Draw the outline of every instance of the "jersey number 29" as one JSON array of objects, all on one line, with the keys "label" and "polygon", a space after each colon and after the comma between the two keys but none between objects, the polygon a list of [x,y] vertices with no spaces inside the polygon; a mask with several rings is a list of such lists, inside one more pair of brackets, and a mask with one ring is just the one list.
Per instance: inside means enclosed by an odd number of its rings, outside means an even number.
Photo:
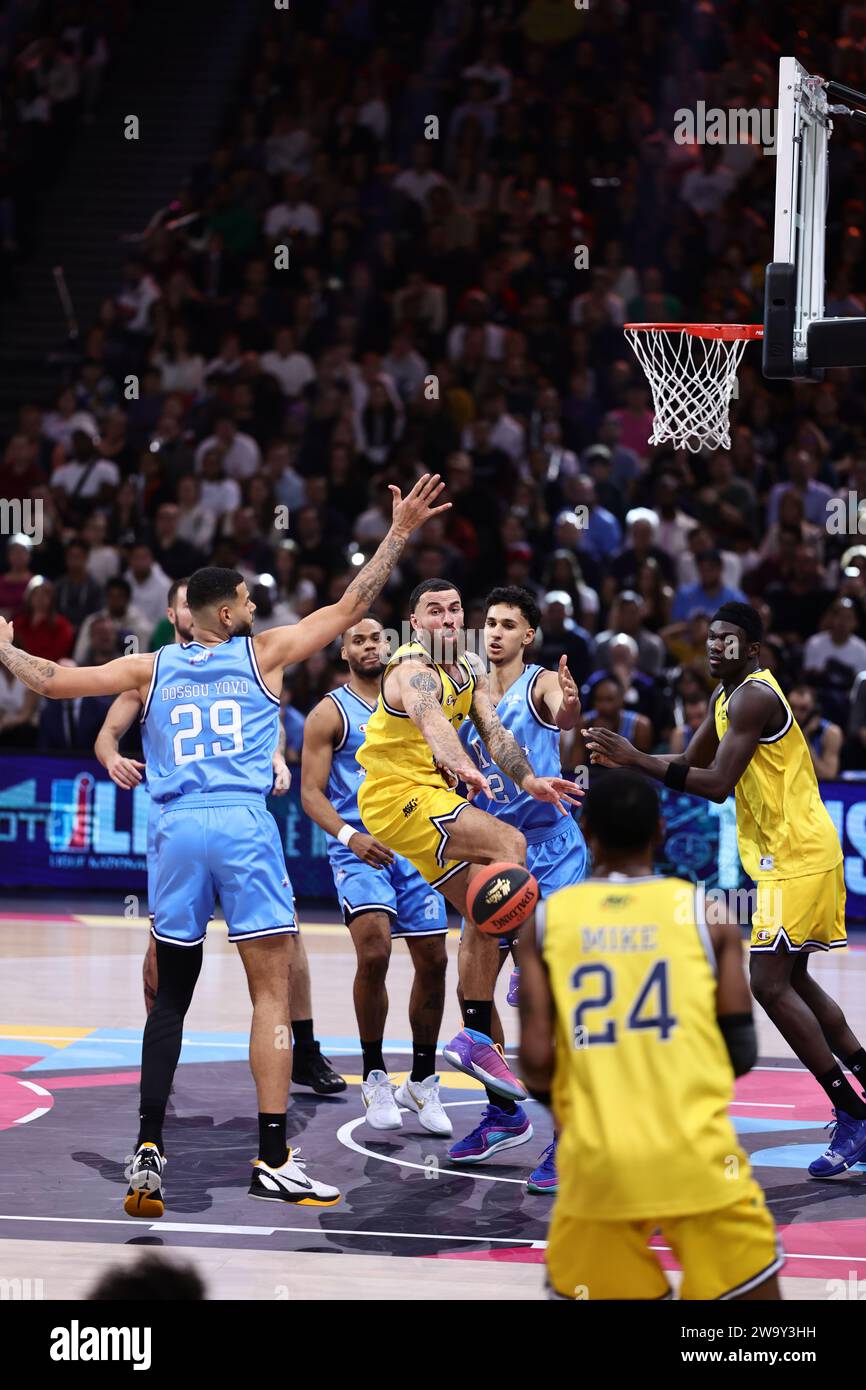
[{"label": "jersey number 29", "polygon": [[[236,700],[225,699],[214,701],[205,711],[198,705],[189,704],[173,706],[170,716],[171,723],[176,725],[189,718],[190,723],[175,734],[173,740],[175,763],[179,765],[209,756],[217,756],[240,752],[244,747],[240,705]],[[219,741],[214,741],[208,750],[205,741],[194,742],[203,731],[205,713],[208,717],[211,731]],[[232,740],[230,747],[223,744],[226,739]]]}]

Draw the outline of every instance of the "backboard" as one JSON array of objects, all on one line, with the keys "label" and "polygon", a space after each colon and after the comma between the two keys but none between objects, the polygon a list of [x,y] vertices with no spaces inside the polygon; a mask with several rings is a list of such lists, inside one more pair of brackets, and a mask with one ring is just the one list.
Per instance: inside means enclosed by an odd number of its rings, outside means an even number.
[{"label": "backboard", "polygon": [[763,352],[763,371],[766,378],[822,380],[824,367],[866,365],[866,318],[825,319],[825,241],[829,178],[829,147],[834,115],[866,120],[865,111],[831,103],[838,97],[866,109],[866,95],[808,73],[794,57],[781,57],[779,68],[779,91],[776,128],[776,181],[773,260],[766,271]]}]

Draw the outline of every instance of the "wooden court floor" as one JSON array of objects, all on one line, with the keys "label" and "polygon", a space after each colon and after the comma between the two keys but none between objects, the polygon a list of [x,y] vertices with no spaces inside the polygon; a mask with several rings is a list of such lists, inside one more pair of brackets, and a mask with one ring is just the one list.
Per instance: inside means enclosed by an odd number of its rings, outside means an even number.
[{"label": "wooden court floor", "polygon": [[[444,1143],[406,1122],[402,1131],[381,1135],[366,1128],[359,1091],[360,1064],[351,999],[355,958],[345,928],[321,911],[301,920],[311,964],[316,1032],[350,1088],[333,1101],[298,1095],[290,1112],[290,1135],[314,1174],[341,1187],[343,1200],[336,1208],[278,1211],[246,1199],[246,1174],[255,1149],[255,1098],[245,1061],[250,1010],[242,970],[221,922],[211,924],[202,977],[186,1024],[184,1048],[167,1125],[167,1211],[162,1223],[133,1222],[122,1214],[123,1167],[135,1137],[140,1036],[143,1017],[139,968],[147,935],[144,920],[0,905],[0,1280],[46,1298],[83,1298],[104,1267],[139,1258],[142,1245],[200,1268],[212,1299],[542,1299],[543,1251],[551,1199],[526,1193],[523,1181],[552,1135],[547,1114],[533,1106],[534,1140],[473,1171],[449,1169]],[[823,1146],[829,1111],[825,1097],[759,1011],[762,1066],[739,1083],[732,1116],[771,1206],[789,1256],[782,1282],[786,1296],[805,1300],[866,1296],[866,1166],[832,1183],[812,1183],[804,1168]],[[851,949],[813,963],[816,974],[843,1006],[856,1033],[866,1036],[866,947],[857,941]],[[412,976],[407,949],[398,941],[391,961],[386,1053],[393,1076],[403,1075],[409,1063],[407,1005]],[[443,1095],[458,1137],[476,1122],[485,1095],[473,1082],[442,1065]],[[449,987],[442,1039],[456,1031],[456,933],[449,938]],[[500,983],[499,1004],[508,1044],[516,1043],[516,1014],[504,1003],[506,969]],[[670,1254],[658,1250],[675,1286],[678,1276]]]}]

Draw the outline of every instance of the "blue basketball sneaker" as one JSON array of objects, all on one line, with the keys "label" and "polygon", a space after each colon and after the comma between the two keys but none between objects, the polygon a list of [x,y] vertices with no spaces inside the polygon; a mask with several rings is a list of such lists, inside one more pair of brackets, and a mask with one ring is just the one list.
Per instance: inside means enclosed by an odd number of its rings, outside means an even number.
[{"label": "blue basketball sneaker", "polygon": [[538,1165],[533,1171],[527,1181],[527,1191],[533,1193],[556,1196],[558,1192],[558,1178],[555,1164],[556,1152],[556,1141],[555,1138],[543,1153]]},{"label": "blue basketball sneaker", "polygon": [[485,1107],[480,1124],[468,1135],[451,1146],[448,1151],[448,1157],[453,1163],[473,1164],[483,1162],[498,1151],[524,1144],[532,1138],[533,1128],[523,1108],[518,1105],[514,1114],[509,1114],[491,1103]]},{"label": "blue basketball sneaker", "polygon": [[808,1166],[809,1174],[816,1177],[833,1177],[849,1169],[866,1155],[866,1120],[858,1120],[843,1111],[834,1111],[835,1122],[832,1126],[832,1133],[826,1150]]}]

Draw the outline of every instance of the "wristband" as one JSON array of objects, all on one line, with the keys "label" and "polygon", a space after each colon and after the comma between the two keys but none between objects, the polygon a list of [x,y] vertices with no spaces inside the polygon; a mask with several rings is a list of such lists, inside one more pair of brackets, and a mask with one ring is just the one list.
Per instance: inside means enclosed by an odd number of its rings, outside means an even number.
[{"label": "wristband", "polygon": [[689,769],[687,765],[672,762],[668,764],[666,772],[663,780],[665,785],[679,791],[684,790],[687,776]]},{"label": "wristband", "polygon": [[344,846],[348,847],[350,839],[357,833],[356,829],[347,823],[343,825],[338,833],[337,838]]}]

